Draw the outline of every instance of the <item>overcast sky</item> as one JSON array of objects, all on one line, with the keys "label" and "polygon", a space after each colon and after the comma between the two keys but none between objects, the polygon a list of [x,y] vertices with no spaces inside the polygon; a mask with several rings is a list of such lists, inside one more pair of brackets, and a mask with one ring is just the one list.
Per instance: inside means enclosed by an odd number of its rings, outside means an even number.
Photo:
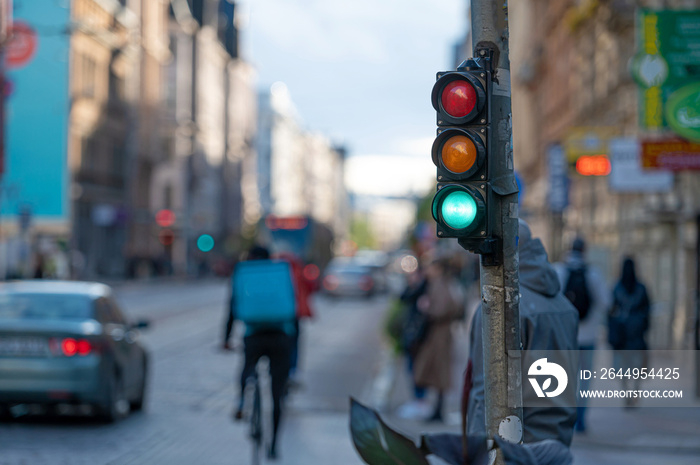
[{"label": "overcast sky", "polygon": [[[305,128],[322,133],[347,146],[353,159],[349,162],[348,181],[352,189],[360,192],[394,194],[414,190],[424,171],[427,180],[435,175],[429,152],[435,133],[435,113],[429,101],[436,71],[452,68],[452,47],[466,32],[467,0],[241,0],[239,4],[247,19],[245,27],[241,32],[243,54],[257,69],[259,87],[264,88],[279,80],[286,84]],[[376,178],[352,175],[370,170],[375,156],[388,156],[398,163],[399,172],[405,173],[406,183],[392,183],[384,189]]]}]

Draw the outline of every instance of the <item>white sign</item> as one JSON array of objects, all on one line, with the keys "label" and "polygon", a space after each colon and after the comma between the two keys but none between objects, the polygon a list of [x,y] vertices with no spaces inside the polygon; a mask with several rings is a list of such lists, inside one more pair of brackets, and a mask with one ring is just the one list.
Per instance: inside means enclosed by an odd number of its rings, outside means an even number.
[{"label": "white sign", "polygon": [[616,138],[609,141],[609,150],[611,165],[611,172],[609,177],[610,189],[617,192],[667,192],[672,189],[674,178],[671,172],[660,170],[643,170],[641,166],[641,143],[635,138]]},{"label": "white sign", "polygon": [[91,213],[91,217],[94,224],[98,226],[110,226],[116,222],[117,216],[117,211],[115,207],[111,205],[107,204],[98,204],[93,207]]},{"label": "white sign", "polygon": [[557,144],[549,147],[547,151],[549,187],[548,198],[549,209],[554,212],[562,212],[569,204],[568,194],[569,186],[569,181],[567,173],[567,168],[563,146]]}]

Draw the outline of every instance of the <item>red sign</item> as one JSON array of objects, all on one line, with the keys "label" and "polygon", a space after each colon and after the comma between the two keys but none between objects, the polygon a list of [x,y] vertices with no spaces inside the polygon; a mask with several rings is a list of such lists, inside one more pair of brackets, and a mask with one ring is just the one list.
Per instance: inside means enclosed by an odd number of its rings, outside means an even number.
[{"label": "red sign", "polygon": [[673,140],[651,141],[642,141],[642,167],[645,169],[661,169],[677,171],[686,170],[700,170],[700,143],[694,143],[678,139]]},{"label": "red sign", "polygon": [[576,163],[576,171],[583,176],[607,176],[611,171],[611,164],[606,155],[593,155],[591,156],[583,156],[579,157]]},{"label": "red sign", "polygon": [[304,217],[297,216],[291,217],[277,217],[273,215],[266,216],[265,223],[269,230],[297,230],[304,229],[308,224],[308,219]]},{"label": "red sign", "polygon": [[10,38],[6,46],[5,60],[6,64],[9,68],[17,68],[26,65],[31,59],[36,51],[38,40],[36,32],[30,26],[23,22],[15,21],[12,26],[10,32]]}]

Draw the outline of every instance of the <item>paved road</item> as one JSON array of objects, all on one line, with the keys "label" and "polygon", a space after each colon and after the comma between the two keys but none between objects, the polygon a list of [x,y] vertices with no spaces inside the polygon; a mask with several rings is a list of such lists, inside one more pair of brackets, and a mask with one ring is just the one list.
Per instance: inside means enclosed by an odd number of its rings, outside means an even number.
[{"label": "paved road", "polygon": [[[146,411],[113,425],[106,425],[84,418],[23,418],[0,426],[0,465],[188,464],[229,464],[244,465],[250,462],[250,446],[246,438],[246,426],[232,422],[230,417],[235,395],[233,378],[240,368],[241,352],[225,352],[218,349],[223,320],[223,304],[226,299],[225,283],[221,280],[194,284],[172,283],[120,286],[118,296],[126,312],[134,317],[148,317],[153,321],[152,328],[141,337],[152,353],[151,383]],[[371,401],[374,383],[381,361],[380,327],[387,298],[377,297],[369,300],[331,300],[317,297],[317,318],[303,327],[302,378],[305,387],[292,394],[282,436],[280,464],[361,464],[351,445],[347,428],[348,395]]]}]

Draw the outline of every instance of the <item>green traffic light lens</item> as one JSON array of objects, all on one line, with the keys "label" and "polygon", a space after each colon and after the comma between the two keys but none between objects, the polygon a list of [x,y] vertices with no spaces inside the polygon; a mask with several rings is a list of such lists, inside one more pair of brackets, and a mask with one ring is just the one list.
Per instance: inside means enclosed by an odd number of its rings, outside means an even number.
[{"label": "green traffic light lens", "polygon": [[444,222],[451,228],[457,230],[466,228],[470,226],[476,218],[477,210],[477,205],[475,200],[469,193],[462,191],[455,191],[448,194],[444,199],[441,206],[441,212]]},{"label": "green traffic light lens", "polygon": [[215,243],[213,237],[207,234],[204,234],[199,236],[197,240],[197,246],[199,250],[203,252],[207,252],[211,251],[214,247]]}]

